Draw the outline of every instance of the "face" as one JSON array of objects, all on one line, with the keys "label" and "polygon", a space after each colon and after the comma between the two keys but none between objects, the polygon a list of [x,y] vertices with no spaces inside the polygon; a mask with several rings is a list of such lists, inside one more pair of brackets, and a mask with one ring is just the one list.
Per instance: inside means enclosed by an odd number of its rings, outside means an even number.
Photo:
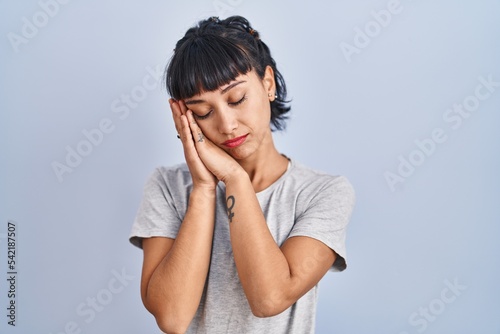
[{"label": "face", "polygon": [[219,147],[226,151],[235,159],[244,159],[260,152],[264,152],[272,143],[272,137],[270,127],[270,101],[274,100],[275,91],[274,72],[268,67],[262,80],[255,71],[251,71],[246,74],[238,76],[230,83],[214,91],[202,93],[184,101],[187,107],[192,111],[197,122],[206,137]]}]

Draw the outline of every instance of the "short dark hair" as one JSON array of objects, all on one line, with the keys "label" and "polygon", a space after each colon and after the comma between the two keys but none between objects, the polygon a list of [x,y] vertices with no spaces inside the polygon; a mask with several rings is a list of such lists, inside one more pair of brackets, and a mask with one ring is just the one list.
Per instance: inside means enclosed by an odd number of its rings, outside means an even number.
[{"label": "short dark hair", "polygon": [[276,86],[276,98],[271,104],[271,120],[272,130],[281,130],[285,128],[286,115],[291,109],[286,98],[287,92],[284,78],[278,70],[275,62],[267,45],[261,40],[258,32],[252,28],[248,20],[240,16],[232,16],[223,20],[213,17],[199,22],[197,26],[188,29],[184,37],[178,41],[165,73],[166,88],[171,97],[177,100],[189,98],[205,91],[212,91],[234,80],[238,75],[245,74],[254,69],[260,78],[264,77],[266,67],[269,66],[273,69]]}]

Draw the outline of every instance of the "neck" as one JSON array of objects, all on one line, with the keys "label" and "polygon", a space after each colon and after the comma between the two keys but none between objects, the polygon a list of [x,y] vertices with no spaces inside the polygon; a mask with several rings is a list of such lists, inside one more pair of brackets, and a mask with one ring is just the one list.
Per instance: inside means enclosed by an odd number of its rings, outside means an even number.
[{"label": "neck", "polygon": [[249,176],[255,192],[260,192],[268,187],[284,174],[288,166],[288,159],[279,153],[275,147],[271,134],[270,134],[266,141],[265,145],[261,145],[261,149],[245,159],[238,160],[239,163]]}]

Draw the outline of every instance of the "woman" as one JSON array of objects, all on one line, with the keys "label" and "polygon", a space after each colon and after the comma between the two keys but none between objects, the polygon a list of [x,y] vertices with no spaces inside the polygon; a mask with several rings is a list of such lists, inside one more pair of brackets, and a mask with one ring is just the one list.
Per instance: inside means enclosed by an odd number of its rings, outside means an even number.
[{"label": "woman", "polygon": [[245,18],[235,16],[222,20],[211,18],[190,29],[178,43],[165,74],[174,123],[183,146],[186,163],[173,167],[156,169],[146,185],[144,196],[132,230],[131,243],[143,248],[144,259],[141,283],[141,294],[144,305],[155,317],[160,329],[167,333],[313,333],[318,282],[329,269],[339,271],[345,269],[345,231],[354,203],[354,191],[345,177],[328,175],[308,169],[278,152],[273,143],[272,129],[282,129],[289,108],[286,104],[286,87],[267,46]]}]

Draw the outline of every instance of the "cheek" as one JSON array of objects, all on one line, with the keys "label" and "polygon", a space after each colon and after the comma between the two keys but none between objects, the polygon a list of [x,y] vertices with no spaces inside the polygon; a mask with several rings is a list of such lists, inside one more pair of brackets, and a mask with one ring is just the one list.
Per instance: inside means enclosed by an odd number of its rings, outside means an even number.
[{"label": "cheek", "polygon": [[260,117],[260,122],[263,126],[267,126],[270,124],[271,116],[271,106],[269,100],[266,98],[262,103],[261,107],[260,108],[260,112],[259,119]]},{"label": "cheek", "polygon": [[260,124],[265,124],[270,122],[271,108],[267,95],[259,99],[256,104],[252,107],[252,114],[254,118],[254,120],[258,122]]},{"label": "cheek", "polygon": [[216,134],[217,130],[215,124],[215,122],[213,122],[205,120],[206,121],[201,122],[199,121],[197,122],[198,126],[206,137],[210,140],[213,141],[217,137],[213,135]]}]

